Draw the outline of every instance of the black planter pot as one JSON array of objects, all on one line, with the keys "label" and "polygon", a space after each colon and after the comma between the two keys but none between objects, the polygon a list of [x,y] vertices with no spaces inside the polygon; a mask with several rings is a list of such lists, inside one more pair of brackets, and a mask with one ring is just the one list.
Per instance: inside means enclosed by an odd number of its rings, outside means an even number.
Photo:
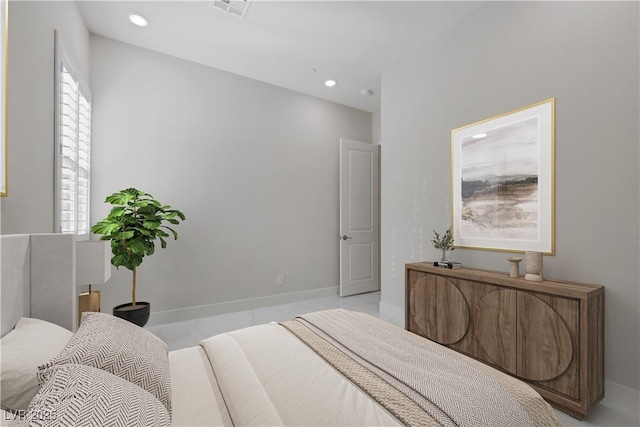
[{"label": "black planter pot", "polygon": [[119,305],[113,308],[113,315],[128,321],[142,327],[148,322],[150,314],[150,302],[136,302],[136,307],[132,309],[132,303],[128,303]]}]

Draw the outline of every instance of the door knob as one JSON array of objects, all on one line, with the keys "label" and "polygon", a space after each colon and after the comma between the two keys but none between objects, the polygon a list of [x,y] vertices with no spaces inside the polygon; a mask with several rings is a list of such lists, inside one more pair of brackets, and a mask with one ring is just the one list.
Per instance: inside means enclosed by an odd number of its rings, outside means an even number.
[{"label": "door knob", "polygon": [[345,235],[344,235],[340,238],[343,240],[353,239],[351,238],[353,237],[349,237]]}]

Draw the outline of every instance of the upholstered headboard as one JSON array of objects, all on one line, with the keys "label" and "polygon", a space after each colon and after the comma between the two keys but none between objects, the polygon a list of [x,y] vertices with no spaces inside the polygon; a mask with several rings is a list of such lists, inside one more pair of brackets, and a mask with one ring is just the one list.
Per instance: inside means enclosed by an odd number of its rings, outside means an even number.
[{"label": "upholstered headboard", "polygon": [[59,325],[73,331],[77,326],[77,299],[75,281],[75,236],[67,234],[34,234],[30,235],[0,235],[0,298],[1,302],[0,325],[2,336],[11,330],[22,316],[42,319]]}]

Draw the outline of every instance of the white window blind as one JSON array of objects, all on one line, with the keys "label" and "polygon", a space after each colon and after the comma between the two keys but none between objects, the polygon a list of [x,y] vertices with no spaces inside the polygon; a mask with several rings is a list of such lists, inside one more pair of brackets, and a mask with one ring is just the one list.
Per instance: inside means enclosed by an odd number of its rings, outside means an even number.
[{"label": "white window blind", "polygon": [[90,161],[91,139],[91,104],[83,95],[81,90],[79,94],[78,145],[78,152],[77,175],[78,179],[77,186],[77,233],[80,235],[89,235],[90,231],[90,220],[89,216],[90,210]]},{"label": "white window blind", "polygon": [[79,240],[88,239],[90,231],[90,180],[91,148],[91,110],[90,93],[82,84],[74,70],[61,44],[56,39],[56,80],[57,84],[56,97],[56,154],[56,231],[63,233],[76,233]]}]

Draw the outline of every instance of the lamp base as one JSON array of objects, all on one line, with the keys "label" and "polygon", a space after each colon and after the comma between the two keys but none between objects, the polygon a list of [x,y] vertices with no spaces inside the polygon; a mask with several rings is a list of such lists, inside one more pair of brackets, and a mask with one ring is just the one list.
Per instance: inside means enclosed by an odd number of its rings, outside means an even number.
[{"label": "lamp base", "polygon": [[79,294],[78,299],[78,327],[80,324],[83,312],[100,312],[100,291],[90,291]]}]

